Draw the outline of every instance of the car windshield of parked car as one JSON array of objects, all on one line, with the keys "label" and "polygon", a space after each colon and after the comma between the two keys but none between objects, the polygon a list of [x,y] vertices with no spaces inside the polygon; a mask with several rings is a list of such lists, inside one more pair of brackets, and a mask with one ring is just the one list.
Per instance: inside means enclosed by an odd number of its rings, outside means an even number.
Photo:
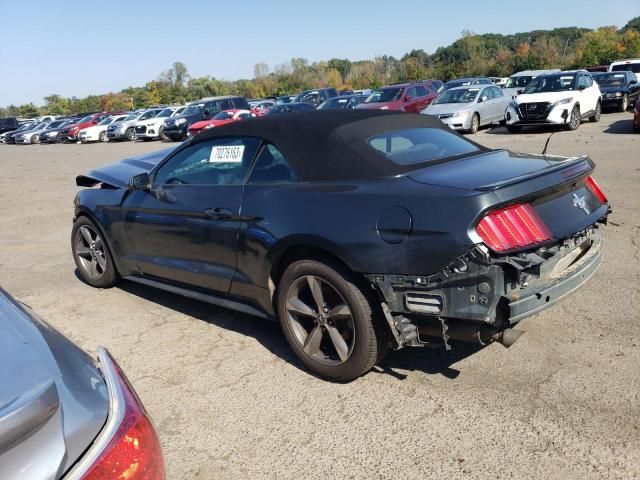
[{"label": "car windshield of parked car", "polygon": [[611,69],[611,71],[630,71],[636,74],[640,74],[640,62],[635,62],[637,63],[633,63],[614,65]]},{"label": "car windshield of parked car", "polygon": [[182,113],[182,115],[192,115],[196,114],[200,112],[202,108],[200,105],[189,105]]},{"label": "car windshield of parked car", "polygon": [[505,88],[523,88],[527,86],[533,77],[531,76],[515,76],[509,78],[505,84]]},{"label": "car windshield of parked car", "polygon": [[531,81],[529,85],[523,91],[524,94],[530,94],[548,92],[553,92],[575,90],[576,75],[564,75],[560,74],[558,75],[546,75],[537,77]]},{"label": "car windshield of parked car", "polygon": [[233,112],[225,111],[223,111],[216,114],[216,115],[212,117],[212,120],[224,120],[233,118]]},{"label": "car windshield of parked car", "polygon": [[151,118],[155,117],[158,112],[159,111],[147,111],[142,114],[139,119],[142,120],[150,119]]},{"label": "car windshield of parked car", "polygon": [[92,121],[94,116],[93,115],[89,115],[77,121],[76,123],[86,123]]},{"label": "car windshield of parked car", "polygon": [[395,130],[376,135],[368,139],[369,146],[382,154],[395,163],[401,165],[412,165],[427,162],[431,162],[451,157],[468,154],[479,151],[479,148],[465,139],[446,130],[435,128],[408,128],[410,129]]},{"label": "car windshield of parked car", "polygon": [[161,111],[157,116],[158,117],[170,117],[174,111],[173,109],[169,109],[169,108]]},{"label": "car windshield of parked car", "polygon": [[98,123],[98,125],[108,125],[112,123],[114,118],[115,117],[107,117]]},{"label": "car windshield of parked car", "polygon": [[386,102],[395,101],[399,99],[402,93],[403,88],[384,88],[373,91],[371,94],[363,103],[367,104],[371,103]]},{"label": "car windshield of parked car", "polygon": [[619,73],[607,73],[603,74],[598,74],[594,76],[595,81],[601,86],[611,87],[622,86],[626,85],[626,75]]},{"label": "car windshield of parked car", "polygon": [[329,99],[322,103],[317,109],[336,109],[345,108],[349,101],[349,97],[335,97],[330,99]]},{"label": "car windshield of parked car", "polygon": [[49,122],[41,122],[32,127],[33,130],[38,130],[46,128],[48,126]]},{"label": "car windshield of parked car", "polygon": [[448,90],[441,94],[433,103],[434,104],[469,103],[472,103],[476,98],[480,90],[479,88],[468,88],[462,89]]},{"label": "car windshield of parked car", "polygon": [[57,120],[59,121],[55,121],[49,124],[47,128],[50,129],[60,127],[67,123],[67,121],[65,120]]}]

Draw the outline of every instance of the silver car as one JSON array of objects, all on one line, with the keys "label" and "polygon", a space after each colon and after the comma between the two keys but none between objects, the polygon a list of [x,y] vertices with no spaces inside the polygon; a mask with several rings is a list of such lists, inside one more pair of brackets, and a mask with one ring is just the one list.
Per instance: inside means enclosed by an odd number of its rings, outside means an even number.
[{"label": "silver car", "polygon": [[441,121],[452,129],[464,131],[475,134],[481,126],[505,121],[505,113],[511,98],[505,96],[499,87],[492,85],[474,85],[453,88],[442,92],[422,113],[439,117]]},{"label": "silver car", "polygon": [[134,112],[130,114],[127,118],[117,123],[112,124],[107,127],[107,138],[110,140],[135,140],[135,126],[138,121],[151,119],[159,114],[165,108],[153,108],[150,109]]},{"label": "silver car", "polygon": [[121,369],[105,349],[99,347],[97,363],[65,337],[34,315],[28,307],[19,303],[0,288],[0,479],[58,480],[118,478],[161,480],[166,477],[161,448],[152,423]]},{"label": "silver car", "polygon": [[15,144],[35,144],[40,143],[40,136],[49,126],[52,123],[48,121],[44,121],[39,123],[32,128],[28,130],[24,131],[19,134],[15,136]]}]

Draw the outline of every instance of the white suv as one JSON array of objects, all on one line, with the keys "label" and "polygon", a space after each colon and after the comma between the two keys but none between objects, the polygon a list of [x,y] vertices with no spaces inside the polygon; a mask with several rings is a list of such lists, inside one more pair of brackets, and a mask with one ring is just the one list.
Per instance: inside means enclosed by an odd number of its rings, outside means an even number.
[{"label": "white suv", "polygon": [[594,82],[590,73],[584,70],[575,70],[543,75],[536,77],[528,84],[523,93],[514,99],[508,106],[506,116],[507,129],[511,132],[519,132],[523,126],[550,125],[561,125],[570,130],[576,130],[584,119],[596,122],[600,120],[601,112],[601,94],[598,84]]},{"label": "white suv", "polygon": [[146,141],[151,139],[158,138],[165,141],[169,140],[168,137],[165,137],[162,132],[164,120],[181,114],[186,107],[182,106],[178,106],[176,107],[168,107],[164,109],[154,117],[143,120],[140,120],[134,123],[135,133],[135,138]]}]

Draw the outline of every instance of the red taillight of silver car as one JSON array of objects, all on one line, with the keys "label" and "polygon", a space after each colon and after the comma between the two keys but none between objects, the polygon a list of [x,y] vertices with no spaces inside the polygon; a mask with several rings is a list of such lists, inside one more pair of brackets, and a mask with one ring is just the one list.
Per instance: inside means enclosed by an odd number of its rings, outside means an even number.
[{"label": "red taillight of silver car", "polygon": [[552,235],[547,227],[537,214],[531,205],[527,203],[514,205],[488,213],[480,222],[476,228],[477,233],[486,245],[495,251],[501,252],[538,244],[551,239]]},{"label": "red taillight of silver car", "polygon": [[131,480],[165,480],[165,469],[161,447],[153,425],[142,404],[119,366],[106,350],[101,348],[97,354],[109,393],[110,405],[109,417],[105,426],[90,449],[65,479],[100,480],[114,479]]}]

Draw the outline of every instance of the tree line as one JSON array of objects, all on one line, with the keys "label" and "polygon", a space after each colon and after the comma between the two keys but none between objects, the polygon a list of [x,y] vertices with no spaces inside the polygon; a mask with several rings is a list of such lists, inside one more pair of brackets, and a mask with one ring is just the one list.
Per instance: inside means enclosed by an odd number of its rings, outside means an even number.
[{"label": "tree line", "polygon": [[31,117],[41,115],[66,115],[84,112],[128,110],[163,104],[181,104],[208,96],[239,95],[249,98],[291,94],[302,90],[329,86],[344,89],[375,88],[392,83],[429,78],[448,79],[467,76],[491,76],[506,77],[518,71],[530,69],[560,68],[566,69],[608,64],[620,58],[640,58],[640,17],[635,17],[621,29],[611,26],[602,27],[594,30],[575,27],[540,30],[509,35],[493,34],[477,34],[464,30],[460,38],[447,47],[440,47],[432,55],[420,49],[410,51],[400,58],[384,55],[368,60],[353,61],[335,58],[325,61],[311,62],[301,57],[270,68],[265,62],[254,65],[254,78],[231,81],[218,79],[211,76],[191,77],[186,66],[179,61],[142,87],[128,87],[119,92],[68,98],[54,93],[44,98],[44,105],[38,107],[32,103],[17,106],[11,105],[0,109],[0,117],[12,116]]}]

